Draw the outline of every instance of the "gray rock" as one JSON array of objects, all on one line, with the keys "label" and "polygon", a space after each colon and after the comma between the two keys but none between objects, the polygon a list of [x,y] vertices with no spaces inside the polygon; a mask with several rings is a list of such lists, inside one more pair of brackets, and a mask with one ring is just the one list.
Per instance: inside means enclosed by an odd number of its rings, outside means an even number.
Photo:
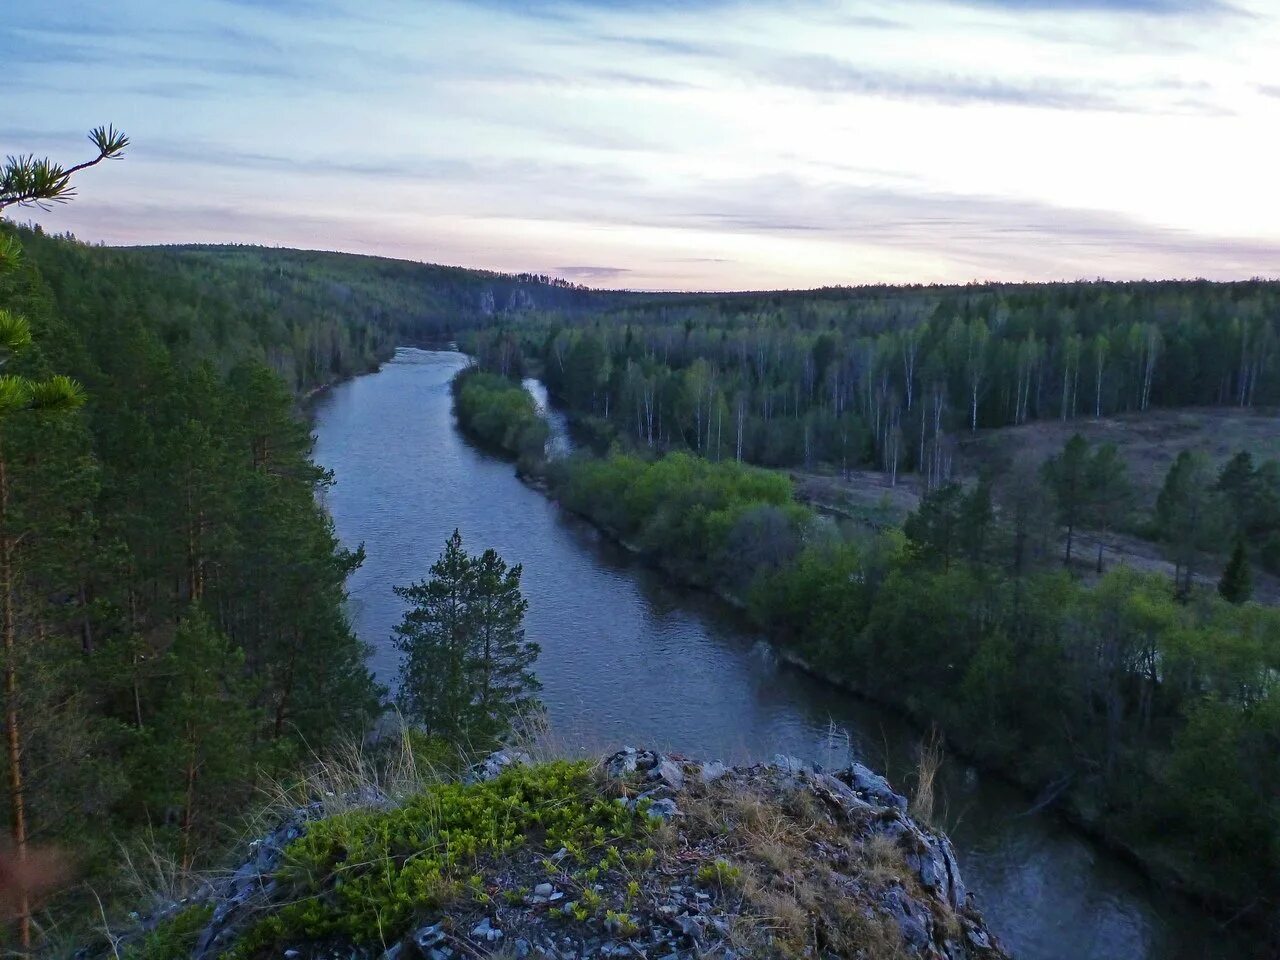
[{"label": "gray rock", "polygon": [[812,765],[806,761],[789,755],[778,754],[774,758],[772,765],[783,772],[796,776],[806,773],[812,772]]},{"label": "gray rock", "polygon": [[861,764],[853,763],[847,772],[848,782],[855,791],[868,797],[880,806],[896,808],[905,814],[908,804],[906,798],[892,790],[887,780]]},{"label": "gray rock", "polygon": [[921,949],[929,945],[932,939],[928,928],[929,916],[927,910],[907,896],[902,891],[895,888],[888,891],[883,897],[881,902],[886,911],[894,920],[898,926],[904,941],[910,946]]},{"label": "gray rock", "polygon": [[680,814],[680,813],[674,801],[668,798],[664,798],[653,803],[648,809],[648,815],[667,821]]},{"label": "gray rock", "polygon": [[680,765],[670,759],[661,759],[649,772],[647,779],[653,781],[660,781],[674,791],[679,791],[684,788],[685,777]]},{"label": "gray rock", "polygon": [[444,943],[446,936],[442,924],[438,923],[420,928],[411,935],[411,940],[423,956],[429,956],[432,949]]},{"label": "gray rock", "polygon": [[701,778],[704,783],[710,783],[722,778],[727,774],[728,770],[724,763],[717,760],[708,762],[701,764],[700,773]]},{"label": "gray rock", "polygon": [[605,761],[605,770],[608,775],[615,778],[620,778],[637,770],[637,751],[632,747],[625,747]]},{"label": "gray rock", "polygon": [[981,950],[988,950],[992,947],[990,936],[984,931],[975,927],[970,927],[966,932],[967,938],[974,947]]},{"label": "gray rock", "polygon": [[471,769],[466,778],[468,782],[480,782],[492,780],[499,776],[507,769],[513,766],[532,764],[532,759],[528,754],[518,751],[497,751]]},{"label": "gray rock", "polygon": [[555,889],[552,884],[544,882],[535,886],[533,892],[534,896],[550,898],[555,891]]},{"label": "gray rock", "polygon": [[877,808],[862,799],[851,787],[829,774],[821,773],[813,776],[810,783],[815,794],[848,814],[873,812]]},{"label": "gray rock", "polygon": [[490,919],[486,917],[471,930],[470,934],[473,939],[492,943],[503,938],[506,934],[500,929],[492,926]]}]

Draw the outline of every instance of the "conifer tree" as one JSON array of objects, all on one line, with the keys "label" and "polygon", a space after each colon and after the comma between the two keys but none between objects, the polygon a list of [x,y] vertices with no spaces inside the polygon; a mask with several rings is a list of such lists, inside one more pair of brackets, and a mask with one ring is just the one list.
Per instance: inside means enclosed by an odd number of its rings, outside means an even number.
[{"label": "conifer tree", "polygon": [[541,687],[531,669],[540,651],[538,645],[525,639],[523,620],[528,604],[521,592],[522,565],[511,567],[491,548],[472,560],[475,577],[475,595],[474,606],[475,630],[467,671],[479,689],[475,705],[477,731],[482,738],[490,739],[502,736],[521,715],[535,706],[534,693]]},{"label": "conifer tree", "polygon": [[398,702],[408,717],[451,741],[485,745],[503,736],[517,716],[533,706],[538,683],[530,669],[540,650],[525,639],[522,625],[527,603],[520,592],[521,566],[510,567],[491,549],[478,556],[467,556],[459,530],[455,530],[426,580],[394,590],[412,605],[395,631],[394,641],[403,654]]},{"label": "conifer tree", "polygon": [[[35,412],[56,416],[75,410],[85,400],[82,388],[74,380],[60,375],[38,378],[3,371],[0,375],[0,630],[3,636],[4,662],[5,731],[10,817],[10,832],[20,875],[28,854],[28,824],[23,748],[23,718],[20,711],[19,630],[16,608],[19,587],[18,550],[21,534],[12,521],[11,485],[4,441],[5,427],[15,416]],[[32,343],[30,326],[26,318],[0,308],[0,370],[18,355],[28,351]],[[20,248],[15,239],[0,233],[0,275],[16,270],[20,257]],[[18,899],[18,938],[22,949],[29,949],[31,941],[30,906],[26,891],[20,891]],[[9,188],[12,177],[7,170],[0,180],[0,199]]]},{"label": "conifer tree", "polygon": [[1246,545],[1243,536],[1238,536],[1232,554],[1218,584],[1218,592],[1226,600],[1235,604],[1245,603],[1251,598],[1253,589],[1251,568]]},{"label": "conifer tree", "polygon": [[471,600],[474,590],[474,572],[469,558],[463,549],[461,533],[455,530],[437,561],[431,566],[429,579],[393,589],[397,595],[412,604],[395,630],[394,643],[403,655],[399,673],[398,704],[407,717],[426,726],[430,731],[451,738],[459,738],[464,731],[470,698],[466,683],[467,648],[471,627]]},{"label": "conifer tree", "polygon": [[235,809],[237,800],[242,798],[252,775],[255,717],[249,706],[254,696],[251,682],[245,679],[243,653],[221,634],[195,605],[177,629],[174,640],[158,672],[160,706],[149,729],[144,766],[137,771],[137,781],[146,790],[155,823],[176,814],[179,859],[184,872],[191,869],[201,842],[211,835],[219,820],[216,814]]}]

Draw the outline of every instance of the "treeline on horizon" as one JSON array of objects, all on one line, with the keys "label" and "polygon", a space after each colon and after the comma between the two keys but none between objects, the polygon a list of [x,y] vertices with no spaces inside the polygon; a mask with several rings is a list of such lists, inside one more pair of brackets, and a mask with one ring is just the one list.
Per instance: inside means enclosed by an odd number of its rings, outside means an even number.
[{"label": "treeline on horizon", "polygon": [[596,419],[610,432],[651,448],[692,450],[716,459],[732,458],[767,466],[870,466],[892,474],[915,471],[935,486],[952,476],[957,441],[979,429],[1047,420],[1074,420],[1189,406],[1267,407],[1280,403],[1280,282],[1260,281],[1220,284],[1203,280],[959,287],[861,288],[792,293],[713,296],[631,304],[589,315],[526,314],[470,335],[467,344],[497,370],[505,363],[536,363],[549,389],[581,417]]},{"label": "treeline on horizon", "polygon": [[368,256],[241,245],[184,245],[145,247],[104,247],[5,223],[24,245],[26,259],[41,270],[63,310],[72,313],[113,310],[145,317],[167,349],[184,362],[208,358],[224,373],[236,360],[258,359],[300,395],[343,378],[372,370],[403,344],[447,342],[464,330],[533,311],[554,310],[567,314],[619,301],[624,296],[596,292],[552,278],[530,274],[511,275]]}]

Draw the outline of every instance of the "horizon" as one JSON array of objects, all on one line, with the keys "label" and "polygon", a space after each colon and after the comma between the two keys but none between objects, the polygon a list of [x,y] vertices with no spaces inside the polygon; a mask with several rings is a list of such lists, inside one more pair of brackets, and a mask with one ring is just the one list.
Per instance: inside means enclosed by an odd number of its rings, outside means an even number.
[{"label": "horizon", "polygon": [[75,205],[17,213],[47,230],[113,246],[234,243],[357,254],[499,272],[543,274],[604,291],[722,293],[881,285],[1280,278],[1280,195],[1269,187],[1269,133],[1280,118],[1280,78],[1270,56],[1280,44],[1280,14],[1263,0],[988,0],[910,1],[885,14],[873,3],[809,0],[780,15],[764,4],[737,2],[439,2],[428,10],[380,0],[197,0],[178,9],[143,0],[102,7],[77,0],[55,9],[23,9],[0,30],[0,44],[18,94],[0,106],[4,153],[45,153],[70,164],[87,152],[83,129],[113,122],[133,138],[125,163],[87,172]]}]

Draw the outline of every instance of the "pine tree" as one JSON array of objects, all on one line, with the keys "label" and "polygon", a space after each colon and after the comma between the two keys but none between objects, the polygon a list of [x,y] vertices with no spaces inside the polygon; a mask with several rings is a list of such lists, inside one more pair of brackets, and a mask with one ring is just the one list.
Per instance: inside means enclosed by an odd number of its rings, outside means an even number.
[{"label": "pine tree", "polygon": [[394,590],[412,605],[395,631],[394,641],[403,654],[398,701],[405,714],[431,731],[456,743],[487,744],[501,737],[519,715],[534,706],[538,683],[530,669],[540,650],[525,639],[522,622],[528,604],[520,592],[521,566],[511,568],[491,549],[478,556],[466,555],[459,531],[455,530],[426,580]]},{"label": "pine tree", "polygon": [[1251,568],[1246,545],[1243,537],[1238,537],[1229,561],[1225,568],[1218,585],[1218,593],[1230,603],[1237,604],[1245,603],[1251,598],[1253,588]]},{"label": "pine tree", "polygon": [[[11,837],[20,875],[28,855],[28,824],[23,747],[23,718],[20,711],[19,626],[16,608],[19,587],[19,546],[24,533],[15,527],[9,466],[3,441],[4,428],[14,417],[33,412],[55,417],[76,410],[85,398],[80,385],[66,376],[33,377],[8,372],[0,373],[0,631],[3,635],[5,728]],[[0,367],[32,347],[31,329],[27,319],[0,307]],[[18,940],[24,950],[29,949],[31,940],[30,902],[24,889],[18,896]],[[0,233],[0,274],[12,273],[20,261],[20,247],[14,239]],[[9,190],[12,173],[7,171],[0,182],[0,198]]]},{"label": "pine tree", "polygon": [[468,719],[470,696],[466,681],[466,665],[471,619],[471,602],[474,589],[474,573],[470,559],[463,549],[460,532],[455,529],[439,559],[431,566],[429,579],[394,589],[396,594],[412,605],[395,630],[394,643],[403,655],[399,676],[398,704],[407,717],[424,725],[430,731],[455,740],[462,737]]},{"label": "pine tree", "polygon": [[169,812],[176,812],[179,860],[184,871],[191,869],[201,842],[213,836],[221,817],[243,801],[252,775],[256,719],[251,706],[255,693],[252,683],[244,678],[244,656],[195,605],[177,629],[173,643],[158,671],[160,707],[147,730],[147,745],[143,752],[144,764],[137,772],[135,782],[144,787],[154,822],[163,822]]},{"label": "pine tree", "polygon": [[476,725],[479,736],[489,739],[500,737],[521,716],[536,706],[535,693],[541,687],[531,669],[540,651],[538,645],[525,639],[523,621],[528,605],[520,590],[522,566],[508,567],[493,549],[488,549],[472,561],[475,578],[474,616],[475,632],[467,671],[479,689],[476,701]]},{"label": "pine tree", "polygon": [[1070,565],[1074,533],[1089,499],[1089,451],[1087,442],[1078,432],[1068,440],[1060,454],[1048,460],[1044,466],[1044,476],[1056,499],[1058,507],[1058,521],[1066,530],[1064,565]]}]

